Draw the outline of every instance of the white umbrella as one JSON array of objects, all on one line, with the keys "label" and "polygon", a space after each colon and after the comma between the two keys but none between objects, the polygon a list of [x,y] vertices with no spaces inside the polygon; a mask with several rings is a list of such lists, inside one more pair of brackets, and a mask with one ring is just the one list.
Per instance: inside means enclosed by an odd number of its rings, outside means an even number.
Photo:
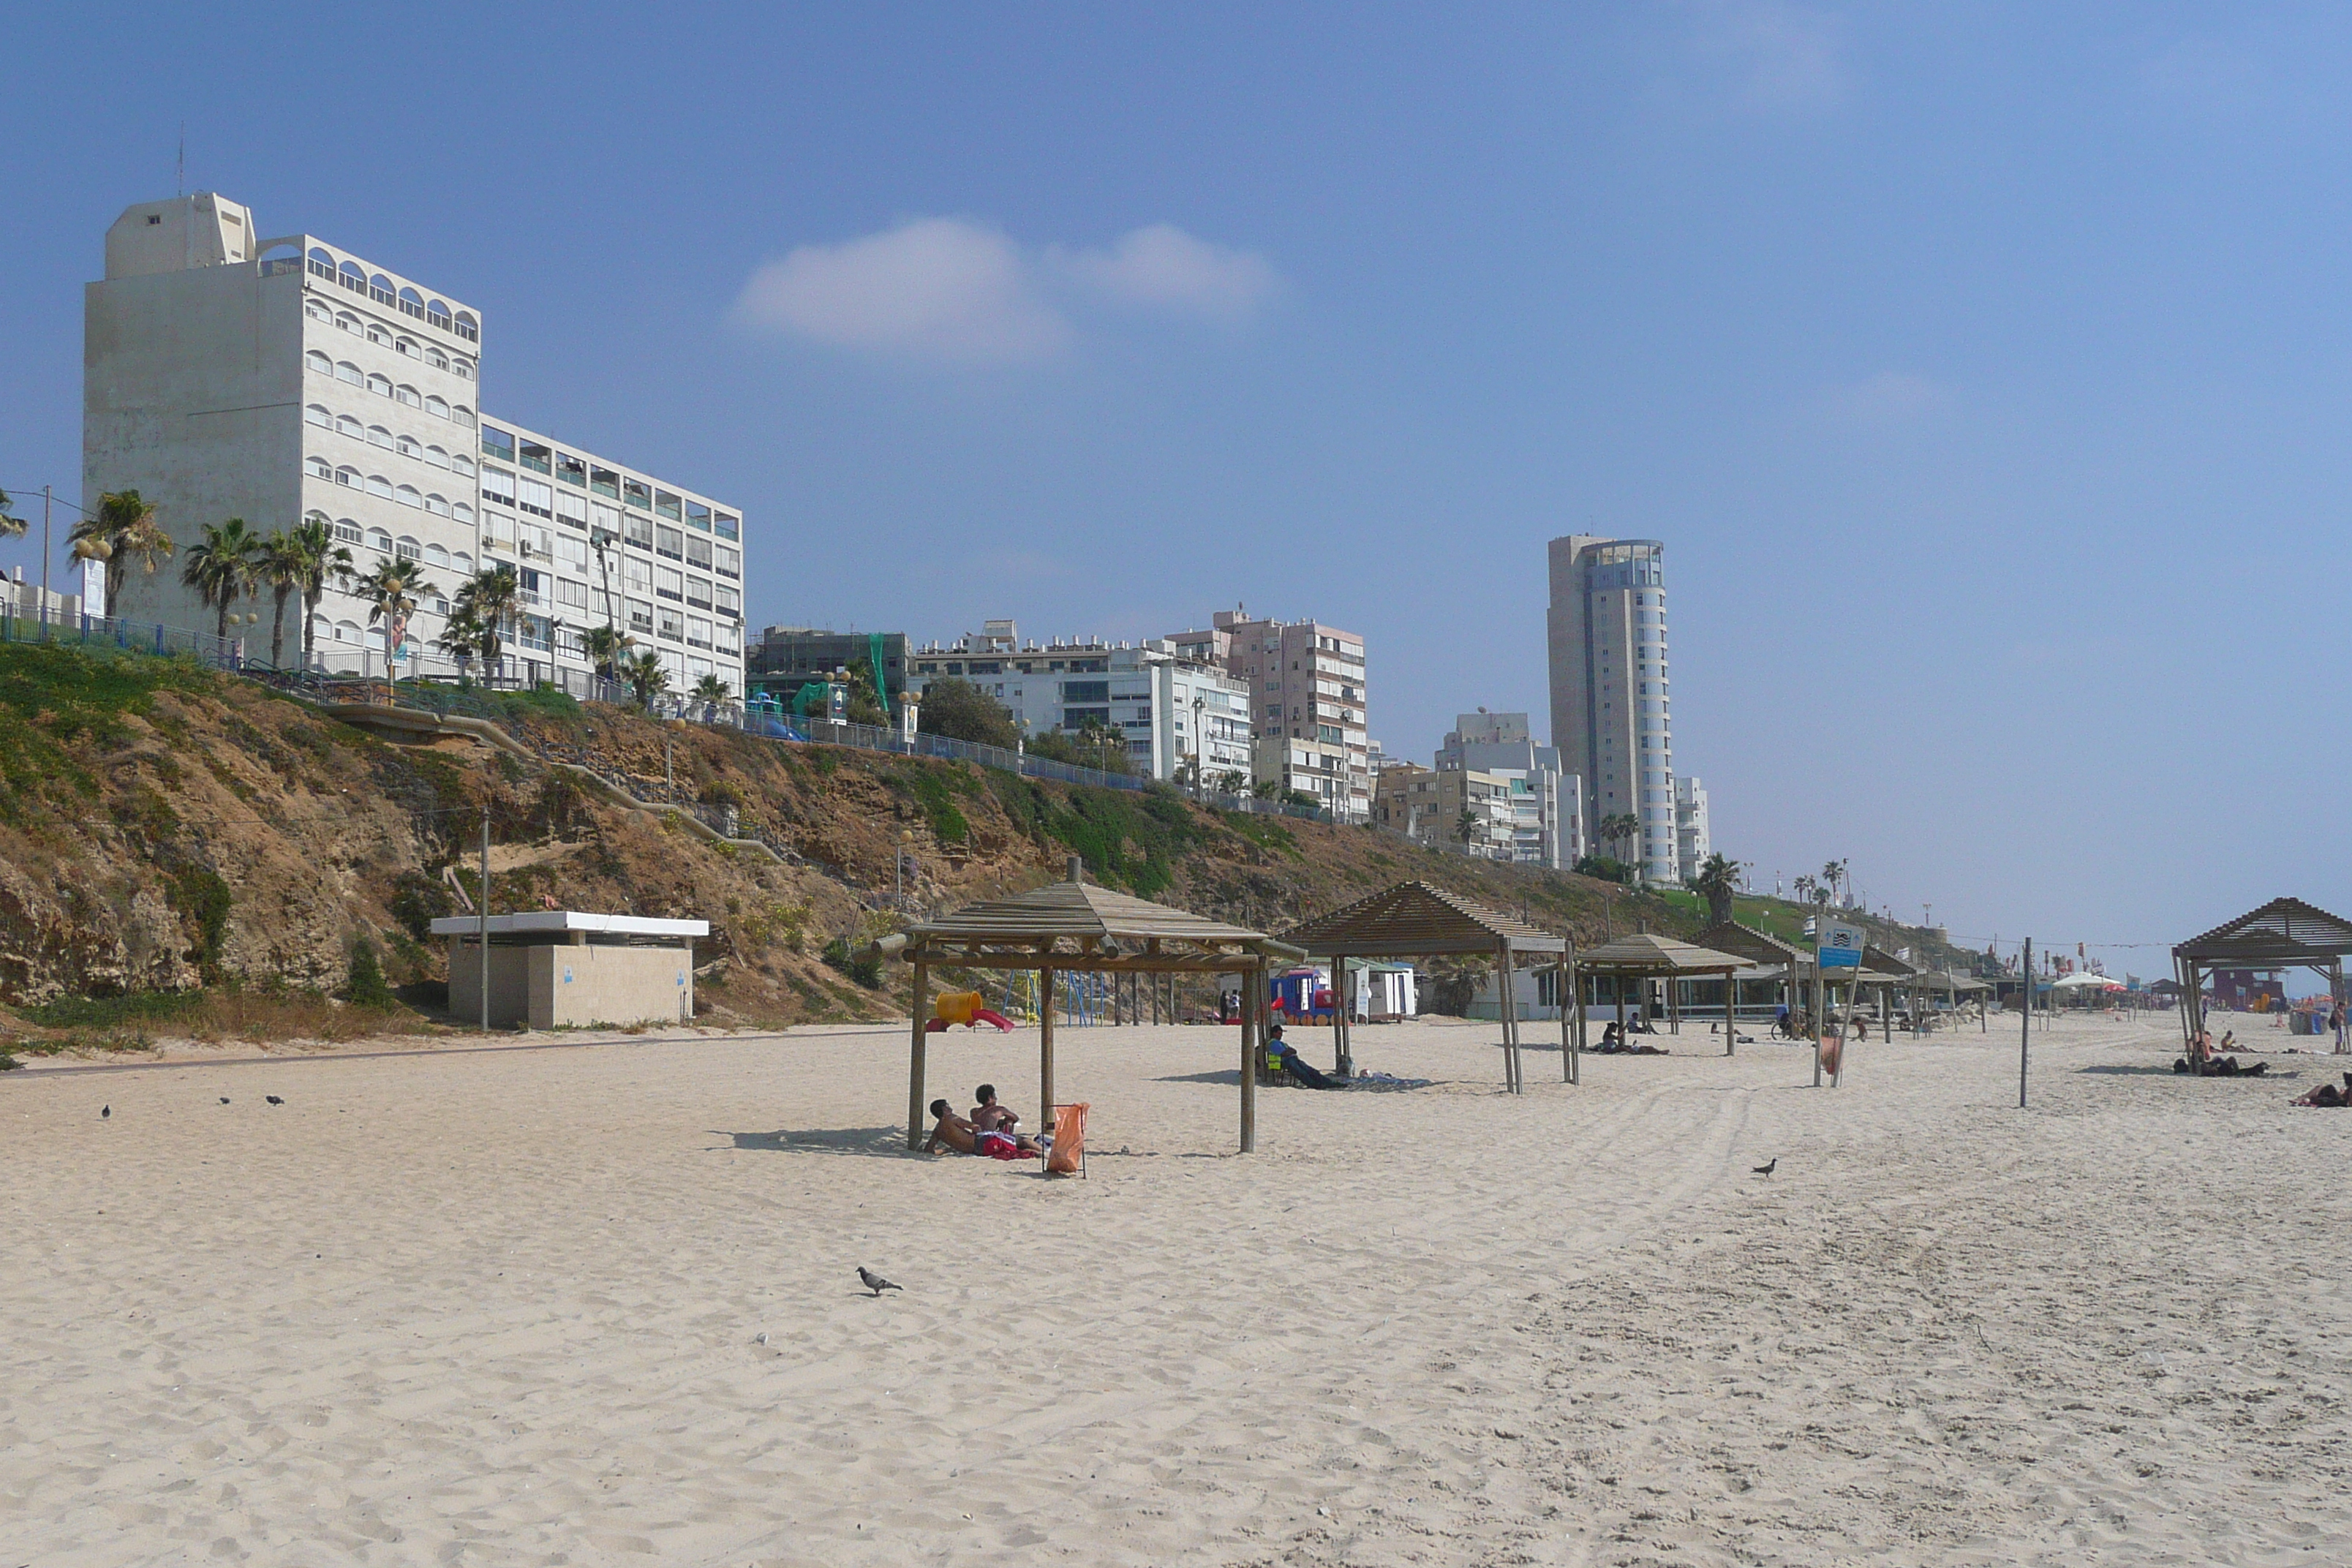
[{"label": "white umbrella", "polygon": [[2091,989],[2121,991],[2126,988],[2123,984],[2105,976],[2084,972],[2077,972],[2061,977],[2051,983],[2051,990],[2070,991]]}]

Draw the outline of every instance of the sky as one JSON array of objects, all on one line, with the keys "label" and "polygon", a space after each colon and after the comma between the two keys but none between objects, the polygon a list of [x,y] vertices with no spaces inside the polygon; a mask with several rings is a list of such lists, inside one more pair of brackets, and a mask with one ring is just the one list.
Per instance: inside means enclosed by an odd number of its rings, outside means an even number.
[{"label": "sky", "polygon": [[[747,517],[750,618],[950,638],[1005,616],[1029,635],[1162,636],[1228,608],[1337,623],[1368,639],[1370,730],[1392,756],[1425,760],[1459,711],[1526,709],[1546,727],[1544,542],[1577,531],[1666,542],[1677,767],[1709,787],[1716,842],[1766,889],[1843,858],[1869,901],[1974,942],[2086,948],[2116,973],[2167,973],[2165,946],[2283,892],[2347,909],[2347,565],[2352,12],[2324,5],[1631,4],[1601,5],[57,7],[0,9],[16,94],[0,184],[20,238],[0,254],[0,487],[79,497],[79,286],[101,272],[103,230],[125,205],[172,195],[184,125],[186,184],[252,205],[262,233],[313,232],[470,302],[484,312],[484,407],[740,503]],[[31,542],[0,544],[0,566],[39,567]]]}]

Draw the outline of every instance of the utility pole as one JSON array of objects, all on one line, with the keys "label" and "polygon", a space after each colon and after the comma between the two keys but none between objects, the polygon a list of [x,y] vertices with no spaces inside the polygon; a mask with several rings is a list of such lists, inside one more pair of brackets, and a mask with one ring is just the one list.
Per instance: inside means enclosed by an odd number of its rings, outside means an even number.
[{"label": "utility pole", "polygon": [[40,620],[43,642],[47,640],[47,612],[50,584],[52,486],[45,484],[43,490],[43,558],[41,569],[41,608]]},{"label": "utility pole", "polygon": [[489,861],[490,828],[488,805],[486,802],[482,814],[480,831],[480,873],[478,888],[478,938],[479,950],[480,990],[479,1019],[481,1031],[486,1034],[489,1031],[490,996],[489,921],[490,875]]},{"label": "utility pole", "polygon": [[2021,1037],[2020,1079],[2020,1109],[2025,1108],[2027,1101],[2027,1079],[2032,1016],[2033,985],[2032,939],[2027,938],[2023,946],[2023,994],[2024,997],[2023,1022]]}]

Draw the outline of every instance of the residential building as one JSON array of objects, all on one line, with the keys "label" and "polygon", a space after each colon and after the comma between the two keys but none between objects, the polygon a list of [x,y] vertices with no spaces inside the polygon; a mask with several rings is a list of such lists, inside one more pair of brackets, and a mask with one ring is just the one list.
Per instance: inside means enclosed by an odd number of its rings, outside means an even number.
[{"label": "residential building", "polygon": [[[1606,852],[1631,858],[1647,881],[1671,884],[1681,879],[1673,782],[1664,550],[1660,542],[1568,535],[1549,542],[1549,604],[1548,621],[1552,735],[1564,772],[1580,779],[1582,821],[1592,842]],[[1635,831],[1622,837],[1608,831],[1610,824],[1631,817]]]},{"label": "residential building", "polygon": [[481,556],[484,564],[513,563],[521,581],[523,611],[516,638],[524,675],[583,689],[592,668],[581,640],[585,630],[608,625],[628,633],[637,648],[658,651],[673,692],[685,693],[715,674],[738,699],[744,691],[741,526],[740,510],[513,424],[484,418],[480,434]]},{"label": "residential building", "polygon": [[[260,238],[249,210],[209,192],[129,207],[107,233],[105,279],[85,287],[84,495],[136,489],[183,552],[203,525],[238,517],[261,534],[308,519],[327,524],[362,574],[392,558],[420,562],[428,585],[401,652],[405,668],[448,663],[429,657],[458,584],[495,561],[512,562],[526,588],[508,673],[586,688],[579,632],[611,619],[661,652],[677,687],[715,672],[740,691],[740,510],[499,420],[486,427],[479,413],[484,331],[478,311],[440,291],[308,234]],[[371,624],[365,601],[331,581],[313,623],[320,662],[333,669],[385,668],[384,626]],[[201,628],[212,615],[171,569],[127,576],[119,605],[127,615]],[[677,576],[676,599],[662,595],[656,567]]]},{"label": "residential building", "polygon": [[1112,643],[1101,640],[1022,642],[1014,620],[985,620],[982,629],[950,645],[928,644],[910,656],[909,687],[919,694],[939,679],[963,679],[1006,707],[1024,733],[1077,732],[1093,724],[1123,736],[1137,769],[1156,779],[1191,781],[1197,773],[1211,787],[1250,775],[1249,689],[1218,667],[1185,658],[1170,639]]},{"label": "residential building", "polygon": [[1674,780],[1678,857],[1684,878],[1695,878],[1713,852],[1708,817],[1708,795],[1700,779],[1695,775],[1679,775]]},{"label": "residential building", "polygon": [[1370,820],[1424,844],[1458,847],[1476,858],[1501,860],[1517,859],[1517,837],[1522,819],[1533,812],[1528,782],[1469,769],[1431,770],[1410,763],[1393,763],[1382,771]]},{"label": "residential building", "polygon": [[1438,772],[1473,770],[1511,781],[1517,815],[1510,859],[1556,869],[1570,868],[1584,854],[1585,837],[1580,800],[1580,780],[1562,771],[1559,750],[1536,743],[1530,734],[1526,713],[1491,713],[1484,710],[1459,716],[1434,760]]},{"label": "residential building", "polygon": [[1179,652],[1199,662],[1218,664],[1249,688],[1257,782],[1313,796],[1342,821],[1363,821],[1370,816],[1372,772],[1370,762],[1364,643],[1360,635],[1318,622],[1253,619],[1238,609],[1214,614],[1212,626],[1172,635]]},{"label": "residential building", "polygon": [[909,640],[905,633],[841,633],[821,628],[771,626],[746,650],[747,690],[771,692],[787,703],[807,681],[832,678],[856,666],[876,676],[886,705],[893,705],[907,689]]}]

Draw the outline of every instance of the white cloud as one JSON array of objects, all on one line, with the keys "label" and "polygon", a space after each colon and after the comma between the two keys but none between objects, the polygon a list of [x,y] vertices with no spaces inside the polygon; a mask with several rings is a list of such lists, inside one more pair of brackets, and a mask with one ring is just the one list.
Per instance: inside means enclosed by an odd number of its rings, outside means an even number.
[{"label": "white cloud", "polygon": [[1850,424],[1878,426],[1905,423],[1939,410],[1949,401],[1949,395],[1942,386],[1924,376],[1907,372],[1884,371],[1871,376],[1857,384],[1833,392],[1827,399],[1827,408],[1833,416]]},{"label": "white cloud", "polygon": [[910,221],[892,230],[830,246],[805,245],[755,270],[736,303],[738,320],[842,347],[964,361],[1015,361],[1048,355],[1063,347],[1071,334],[1067,320],[1037,294],[1031,267],[1013,242],[1000,231],[963,219],[930,218]]},{"label": "white cloud", "polygon": [[1276,289],[1277,276],[1262,257],[1202,241],[1169,224],[1130,230],[1105,249],[1025,248],[998,229],[965,219],[924,217],[878,234],[831,245],[804,245],[756,269],[735,303],[737,321],[844,348],[913,357],[964,362],[1011,362],[1047,357],[1067,347],[1076,337],[1071,309],[1092,300],[1227,322],[1244,319]]},{"label": "white cloud", "polygon": [[1245,316],[1273,293],[1277,279],[1272,267],[1260,256],[1210,244],[1165,223],[1131,230],[1108,249],[1056,254],[1056,260],[1074,277],[1118,300],[1190,311],[1212,320],[1233,321]]},{"label": "white cloud", "polygon": [[1749,108],[1775,111],[1809,111],[1831,108],[1843,97],[1849,83],[1839,19],[1811,7],[1769,0],[1732,0],[1705,6],[1706,25],[1702,37],[1708,50],[1733,60],[1740,73],[1739,96]]}]

